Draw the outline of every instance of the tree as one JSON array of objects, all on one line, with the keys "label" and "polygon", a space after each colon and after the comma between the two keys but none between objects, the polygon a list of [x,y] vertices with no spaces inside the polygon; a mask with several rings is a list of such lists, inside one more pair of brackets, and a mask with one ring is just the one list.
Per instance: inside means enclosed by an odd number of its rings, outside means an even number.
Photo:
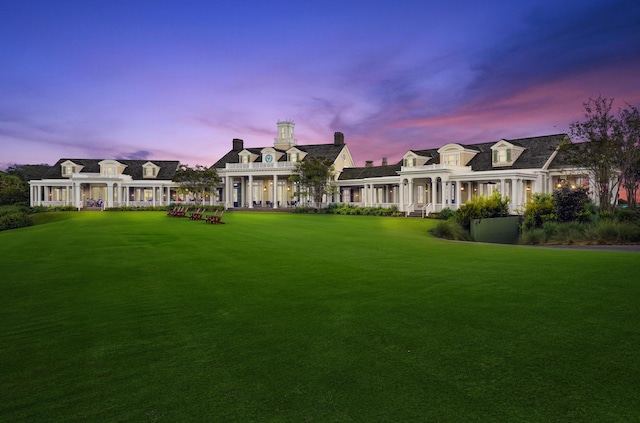
[{"label": "tree", "polygon": [[27,186],[16,176],[7,174],[0,172],[0,205],[16,204],[17,203],[29,201],[29,191]]},{"label": "tree", "polygon": [[31,180],[37,180],[42,179],[45,173],[52,167],[47,164],[27,165],[13,164],[7,168],[7,174],[16,176],[20,178],[23,183],[27,184]]},{"label": "tree", "polygon": [[622,157],[622,186],[626,191],[629,207],[635,208],[637,206],[636,201],[638,189],[640,182],[640,113],[637,107],[628,105],[626,109],[620,111],[620,119],[622,142],[621,141]]},{"label": "tree", "polygon": [[217,172],[214,168],[210,168],[200,165],[196,165],[192,168],[187,165],[180,165],[173,178],[173,181],[179,183],[179,192],[193,195],[196,203],[201,202],[207,194],[211,195],[215,193],[215,189],[219,180]]},{"label": "tree", "polygon": [[335,188],[333,184],[334,168],[332,159],[325,157],[312,157],[296,164],[295,173],[289,179],[294,182],[298,182],[298,194],[311,198],[317,205],[321,203],[322,199],[325,194],[329,195],[333,193]]},{"label": "tree", "polygon": [[571,136],[581,142],[577,144],[567,142],[561,145],[560,150],[564,152],[569,162],[574,165],[586,169],[590,174],[595,186],[600,208],[606,211],[611,211],[617,196],[621,178],[622,156],[622,130],[620,120],[612,114],[611,110],[614,99],[598,97],[583,104],[585,120],[572,123],[569,128]]}]

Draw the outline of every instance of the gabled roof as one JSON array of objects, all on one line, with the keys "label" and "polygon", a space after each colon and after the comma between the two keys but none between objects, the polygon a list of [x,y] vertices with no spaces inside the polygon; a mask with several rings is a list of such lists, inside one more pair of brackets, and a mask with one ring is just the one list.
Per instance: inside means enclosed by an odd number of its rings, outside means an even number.
[{"label": "gabled roof", "polygon": [[[316,157],[326,157],[335,161],[346,144],[341,145],[331,144],[318,144],[316,145],[296,145],[295,148],[306,153],[305,159]],[[227,163],[239,163],[239,157],[238,153],[243,150],[231,150],[215,163],[213,164],[212,168],[223,169]],[[265,148],[270,148],[283,154],[278,161],[287,161],[286,151],[288,150],[277,149],[272,146],[267,146],[269,147],[243,148],[258,156],[255,162],[262,162],[262,150]]]},{"label": "gabled roof", "polygon": [[[145,180],[149,178],[143,178],[143,165],[150,162],[160,167],[158,174],[154,179],[157,180],[172,180],[179,165],[179,161],[149,160],[114,160],[126,166],[123,172],[124,175],[128,175],[134,180]],[[62,176],[61,164],[67,161],[70,161],[83,167],[80,173],[100,173],[100,162],[107,159],[76,159],[62,158],[43,175],[43,179],[69,179]]]},{"label": "gabled roof", "polygon": [[[491,147],[502,141],[505,141],[515,146],[520,147],[525,149],[515,162],[509,166],[501,166],[500,169],[529,169],[542,168],[549,159],[555,150],[565,138],[567,134],[557,134],[553,135],[525,138],[509,140],[510,139],[502,139],[497,141],[477,144],[457,144],[466,149],[479,152],[466,164],[471,167],[473,171],[489,171],[497,168],[492,165],[492,152]],[[409,150],[418,155],[433,158],[425,163],[428,164],[440,164],[440,155],[438,152],[439,149]]]},{"label": "gabled roof", "polygon": [[396,164],[379,166],[362,167],[344,168],[340,174],[338,180],[347,180],[382,177],[395,176],[401,169],[401,163]]},{"label": "gabled roof", "polygon": [[[565,138],[567,134],[557,134],[553,135],[509,140],[505,139],[503,140],[525,149],[515,162],[509,166],[501,166],[500,169],[542,169],[556,149]],[[468,165],[475,171],[487,171],[497,169],[492,164],[492,152],[491,147],[502,140],[494,142],[470,145],[466,147],[478,149],[479,153],[471,159]]]}]

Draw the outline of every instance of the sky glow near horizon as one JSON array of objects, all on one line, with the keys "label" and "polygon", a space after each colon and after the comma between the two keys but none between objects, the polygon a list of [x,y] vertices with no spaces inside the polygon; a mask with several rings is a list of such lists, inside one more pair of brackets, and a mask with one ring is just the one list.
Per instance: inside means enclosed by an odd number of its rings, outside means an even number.
[{"label": "sky glow near horizon", "polygon": [[210,1],[96,1],[92,0],[0,1],[0,169],[10,164],[52,164],[61,158],[179,160],[183,163],[211,165],[231,149],[232,138],[242,138],[246,147],[272,147],[278,120],[293,119],[298,144],[331,143],[334,131],[342,132],[358,166],[367,160],[397,162],[407,150],[437,147],[449,142],[476,143],[568,132],[570,123],[582,119],[582,103],[599,95],[616,98],[616,107],[640,104],[640,3],[632,1],[523,1],[505,5],[499,0],[450,2],[420,1],[318,1],[311,3],[285,1],[214,2]]}]

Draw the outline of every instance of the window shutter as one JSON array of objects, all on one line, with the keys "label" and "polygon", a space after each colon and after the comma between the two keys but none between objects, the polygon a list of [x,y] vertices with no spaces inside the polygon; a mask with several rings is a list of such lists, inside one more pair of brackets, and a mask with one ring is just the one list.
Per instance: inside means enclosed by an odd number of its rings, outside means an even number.
[{"label": "window shutter", "polygon": [[506,152],[506,154],[507,162],[511,162],[511,149],[507,149]]},{"label": "window shutter", "polygon": [[498,160],[498,150],[494,150],[493,153],[493,162],[497,162]]}]

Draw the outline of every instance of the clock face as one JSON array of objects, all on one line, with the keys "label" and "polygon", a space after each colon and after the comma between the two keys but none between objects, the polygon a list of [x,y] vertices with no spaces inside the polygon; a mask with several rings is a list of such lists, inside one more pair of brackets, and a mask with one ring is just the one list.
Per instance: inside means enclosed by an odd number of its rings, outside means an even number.
[{"label": "clock face", "polygon": [[267,154],[265,158],[266,162],[272,162],[273,158],[274,157],[270,154]]}]

